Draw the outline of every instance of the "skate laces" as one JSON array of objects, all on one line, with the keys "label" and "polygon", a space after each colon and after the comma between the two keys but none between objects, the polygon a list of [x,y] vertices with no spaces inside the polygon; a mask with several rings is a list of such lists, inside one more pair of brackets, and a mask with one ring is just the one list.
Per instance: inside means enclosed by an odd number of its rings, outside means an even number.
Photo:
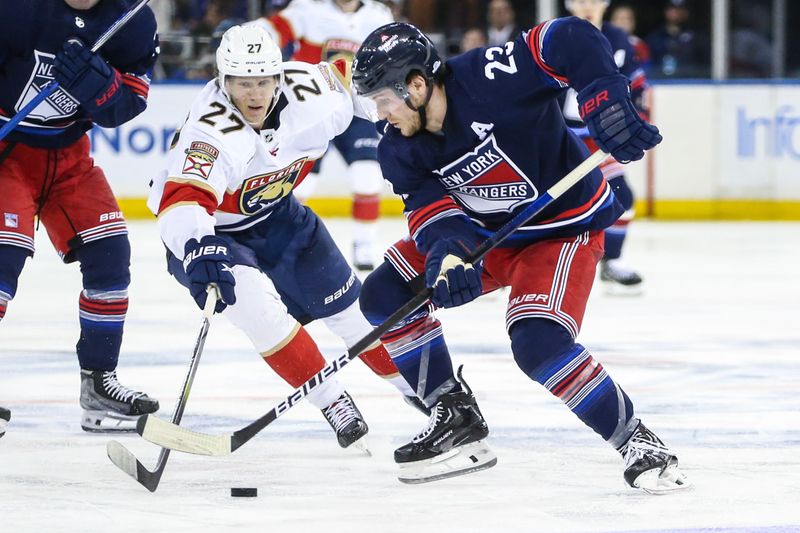
[{"label": "skate laces", "polygon": [[116,370],[112,371],[103,372],[103,387],[106,393],[111,397],[119,401],[128,403],[144,395],[143,393],[130,389],[122,385],[117,379]]},{"label": "skate laces", "polygon": [[344,394],[332,404],[326,408],[323,412],[325,416],[330,422],[337,433],[349,424],[354,420],[358,419],[355,408],[346,394]]},{"label": "skate laces", "polygon": [[441,403],[437,403],[433,409],[429,418],[427,426],[418,434],[412,439],[412,442],[421,442],[433,433],[434,430],[441,420],[444,410]]},{"label": "skate laces", "polygon": [[625,446],[622,451],[623,458],[626,466],[627,467],[651,454],[664,456],[669,454],[669,450],[657,436],[645,428],[643,431],[637,430]]}]

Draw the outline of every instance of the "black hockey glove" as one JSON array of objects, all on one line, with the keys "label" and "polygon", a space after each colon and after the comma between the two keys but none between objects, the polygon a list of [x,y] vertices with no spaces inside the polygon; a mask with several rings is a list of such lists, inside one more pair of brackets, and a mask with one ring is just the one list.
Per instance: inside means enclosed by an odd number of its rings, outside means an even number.
[{"label": "black hockey glove", "polygon": [[658,129],[641,118],[631,102],[628,79],[618,74],[597,79],[578,94],[579,111],[597,145],[604,151],[611,154],[618,162],[625,163],[642,159],[644,151],[652,148],[661,142],[662,138]]},{"label": "black hockey glove", "polygon": [[112,103],[119,94],[122,83],[119,72],[107,64],[105,60],[77,39],[71,39],[63,45],[63,49],[56,54],[54,66],[54,76],[59,85],[77,99],[90,115],[101,108]]},{"label": "black hockey glove", "polygon": [[463,262],[469,252],[466,246],[461,240],[451,239],[446,239],[435,242],[426,256],[425,271],[426,286],[433,288],[432,302],[437,306],[447,308],[459,306],[473,300],[482,294],[482,284],[481,279],[482,261],[475,265]]},{"label": "black hockey glove", "polygon": [[199,242],[195,239],[190,239],[185,246],[185,256],[183,262],[183,267],[190,281],[190,292],[200,308],[204,308],[208,295],[206,291],[209,284],[215,284],[218,288],[220,296],[215,307],[215,312],[220,313],[229,305],[235,304],[236,298],[234,289],[235,281],[230,263],[232,259],[229,250],[228,244],[222,239],[214,235],[206,235]]}]

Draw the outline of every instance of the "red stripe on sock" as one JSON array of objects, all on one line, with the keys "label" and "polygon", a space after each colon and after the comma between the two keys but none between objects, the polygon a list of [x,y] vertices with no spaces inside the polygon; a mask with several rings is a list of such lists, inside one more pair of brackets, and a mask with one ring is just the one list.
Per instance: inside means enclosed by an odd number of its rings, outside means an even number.
[{"label": "red stripe on sock", "polygon": [[293,387],[299,387],[325,366],[325,361],[313,339],[309,336],[305,329],[301,327],[289,342],[276,352],[265,357],[265,360],[278,375]]}]

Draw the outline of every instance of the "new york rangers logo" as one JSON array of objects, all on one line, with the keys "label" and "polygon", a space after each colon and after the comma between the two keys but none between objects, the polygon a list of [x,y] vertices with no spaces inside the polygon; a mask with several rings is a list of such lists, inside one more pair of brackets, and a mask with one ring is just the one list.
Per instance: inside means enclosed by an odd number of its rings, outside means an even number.
[{"label": "new york rangers logo", "polygon": [[[35,50],[34,55],[35,62],[32,75],[15,106],[17,112],[40,93],[46,85],[54,80],[53,67],[55,55],[45,53]],[[63,119],[73,115],[79,107],[79,103],[68,93],[59,87],[55,92],[42,102],[29,114],[27,118],[45,121]]]},{"label": "new york rangers logo", "polygon": [[242,213],[246,215],[254,215],[276,203],[291,192],[298,179],[302,174],[307,158],[301,158],[288,166],[278,171],[249,178],[242,184],[239,206]]},{"label": "new york rangers logo", "polygon": [[440,177],[439,179],[448,191],[465,207],[477,213],[487,213],[510,212],[522,204],[535,200],[538,196],[538,192],[532,182],[497,145],[494,134],[491,134],[475,149],[441,169],[435,171]]}]

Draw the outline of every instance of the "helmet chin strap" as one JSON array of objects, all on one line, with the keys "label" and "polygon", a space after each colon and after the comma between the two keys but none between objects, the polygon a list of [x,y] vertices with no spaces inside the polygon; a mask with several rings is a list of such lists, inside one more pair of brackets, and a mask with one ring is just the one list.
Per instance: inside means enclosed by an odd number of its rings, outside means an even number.
[{"label": "helmet chin strap", "polygon": [[433,87],[433,83],[428,82],[426,96],[424,101],[419,107],[415,107],[410,100],[410,93],[404,100],[407,106],[413,111],[418,112],[421,122],[422,128],[425,129],[427,124],[427,120],[426,107],[430,100],[432,95]]}]

